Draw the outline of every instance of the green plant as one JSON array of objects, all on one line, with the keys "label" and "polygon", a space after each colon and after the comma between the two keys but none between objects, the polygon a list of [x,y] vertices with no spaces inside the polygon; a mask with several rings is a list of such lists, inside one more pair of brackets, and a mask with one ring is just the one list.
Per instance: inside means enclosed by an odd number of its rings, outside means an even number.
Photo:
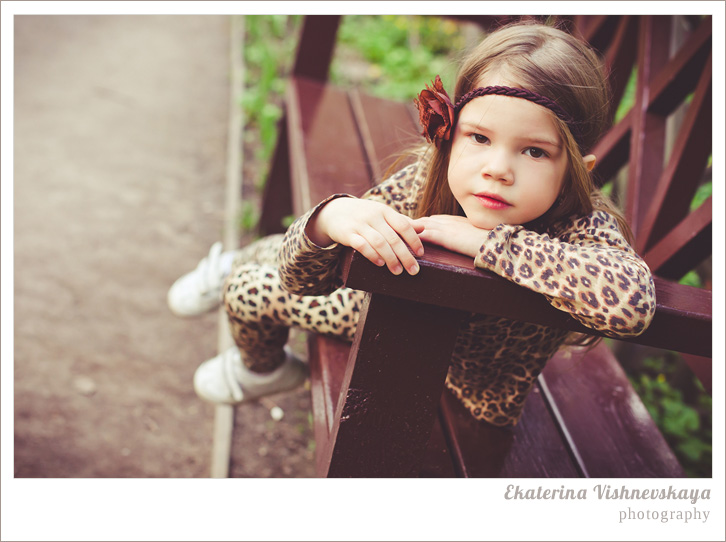
[{"label": "green plant", "polygon": [[[697,209],[706,199],[712,195],[712,181],[709,180],[700,186],[697,190],[692,200],[690,207],[691,211]],[[710,164],[710,159],[709,160],[709,166]]]},{"label": "green plant", "polygon": [[696,270],[691,270],[678,281],[680,284],[699,288],[703,288],[703,282],[700,276]]},{"label": "green plant", "polygon": [[453,81],[455,69],[454,56],[467,45],[457,23],[437,17],[393,15],[378,16],[345,16],[339,30],[337,49],[331,70],[331,80],[338,85],[356,85],[375,95],[397,100],[412,100],[424,86],[434,78],[436,74],[440,74],[445,83]]},{"label": "green plant", "polygon": [[244,200],[241,204],[238,223],[241,230],[244,234],[250,234],[254,232],[257,226],[260,216],[260,212],[256,205],[248,200]]},{"label": "green plant", "polygon": [[614,121],[616,123],[623,119],[633,107],[635,100],[635,92],[637,85],[637,68],[633,68],[630,75],[621,99],[615,114]]},{"label": "green plant", "polygon": [[[240,104],[243,110],[245,122],[245,142],[254,148],[254,159],[261,164],[268,164],[272,155],[277,138],[277,124],[282,115],[282,101],[285,90],[287,75],[293,60],[301,16],[276,15],[258,16],[245,16],[245,37],[244,50],[245,72],[245,86]],[[258,189],[264,187],[264,173],[258,183]]]},{"label": "green plant", "polygon": [[687,369],[679,372],[675,354],[644,358],[635,374],[631,369],[630,380],[652,417],[683,466],[689,477],[711,477],[712,447],[712,401],[699,382]]}]

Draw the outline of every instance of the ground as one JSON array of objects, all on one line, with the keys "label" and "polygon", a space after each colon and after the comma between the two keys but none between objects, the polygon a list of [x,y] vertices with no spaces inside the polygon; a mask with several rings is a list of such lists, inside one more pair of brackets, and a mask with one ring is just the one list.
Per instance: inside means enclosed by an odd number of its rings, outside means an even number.
[{"label": "ground", "polygon": [[[14,472],[16,477],[131,477],[176,478],[209,476],[214,407],[196,398],[191,383],[197,364],[217,353],[219,317],[215,312],[196,319],[176,319],[167,309],[165,297],[169,286],[182,273],[193,268],[214,241],[222,238],[230,92],[230,18],[223,16],[17,16],[15,22],[14,225]],[[231,477],[306,477],[314,475],[309,390],[302,389],[236,409]],[[284,410],[283,420],[273,421],[269,409],[276,404]]]}]

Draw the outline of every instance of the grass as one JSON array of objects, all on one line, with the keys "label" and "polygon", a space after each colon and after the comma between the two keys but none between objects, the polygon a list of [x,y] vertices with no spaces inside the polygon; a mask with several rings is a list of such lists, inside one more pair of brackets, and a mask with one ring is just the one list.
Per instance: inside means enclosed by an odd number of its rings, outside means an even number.
[{"label": "grass", "polygon": [[355,85],[374,95],[401,101],[412,100],[426,83],[430,82],[439,73],[446,86],[452,88],[455,75],[455,57],[467,46],[459,25],[450,20],[434,17],[418,16],[386,15],[382,16],[346,16],[340,26],[336,55],[331,70],[331,82],[340,85]]},{"label": "grass", "polygon": [[679,355],[671,352],[660,356],[647,357],[639,363],[636,371],[631,371],[629,378],[653,419],[678,458],[688,477],[710,477],[712,473],[712,399],[688,368],[684,367]]},{"label": "grass", "polygon": [[292,66],[299,29],[302,20],[301,16],[274,15],[270,16],[246,16],[244,53],[245,71],[245,86],[240,105],[242,108],[245,121],[244,142],[250,152],[246,153],[245,160],[252,160],[259,165],[260,172],[256,184],[258,190],[263,189],[267,172],[266,168],[270,161],[277,139],[277,125],[282,116],[282,104],[287,75]]}]

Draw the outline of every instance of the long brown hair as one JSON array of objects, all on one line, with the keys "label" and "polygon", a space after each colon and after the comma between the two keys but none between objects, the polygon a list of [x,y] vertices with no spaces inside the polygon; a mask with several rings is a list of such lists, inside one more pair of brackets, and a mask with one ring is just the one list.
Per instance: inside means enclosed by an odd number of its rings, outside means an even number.
[{"label": "long brown hair", "polygon": [[[563,185],[556,201],[548,211],[525,227],[542,233],[546,231],[552,235],[557,235],[557,224],[573,216],[586,216],[595,211],[605,211],[614,216],[622,233],[629,242],[633,242],[632,233],[621,212],[595,185],[592,175],[583,162],[583,157],[596,143],[610,123],[610,91],[602,62],[587,44],[564,31],[538,23],[525,22],[506,26],[490,34],[464,58],[458,73],[452,102],[456,103],[463,95],[474,89],[484,76],[498,72],[505,74],[509,83],[535,92],[553,100],[577,120],[582,143],[579,147],[567,125],[548,109],[559,131],[568,156],[568,164]],[[416,217],[444,214],[463,215],[463,211],[452,194],[448,182],[448,169],[452,142],[450,138],[441,142],[438,147],[428,145],[418,151],[427,165],[424,187],[416,212]],[[596,337],[571,333],[566,343],[592,346],[600,340]]]}]

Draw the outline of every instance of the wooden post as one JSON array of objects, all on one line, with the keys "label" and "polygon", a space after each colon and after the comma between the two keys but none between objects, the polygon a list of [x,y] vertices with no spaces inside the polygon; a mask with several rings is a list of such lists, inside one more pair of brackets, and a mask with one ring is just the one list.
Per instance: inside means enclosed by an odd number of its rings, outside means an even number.
[{"label": "wooden post", "polygon": [[293,70],[293,76],[300,76],[324,82],[328,80],[328,74],[333,55],[337,32],[341,16],[335,15],[314,16],[310,15],[305,17],[298,47],[296,59]]},{"label": "wooden post", "polygon": [[670,19],[666,16],[642,16],[639,21],[638,74],[636,98],[633,112],[629,170],[625,214],[637,239],[651,197],[663,168],[666,123],[663,116],[649,112],[651,83],[654,75],[668,60],[670,26]]},{"label": "wooden post", "polygon": [[434,421],[460,323],[464,313],[380,294],[368,294],[350,356],[326,456],[329,462],[327,477],[393,477],[416,476]]}]

